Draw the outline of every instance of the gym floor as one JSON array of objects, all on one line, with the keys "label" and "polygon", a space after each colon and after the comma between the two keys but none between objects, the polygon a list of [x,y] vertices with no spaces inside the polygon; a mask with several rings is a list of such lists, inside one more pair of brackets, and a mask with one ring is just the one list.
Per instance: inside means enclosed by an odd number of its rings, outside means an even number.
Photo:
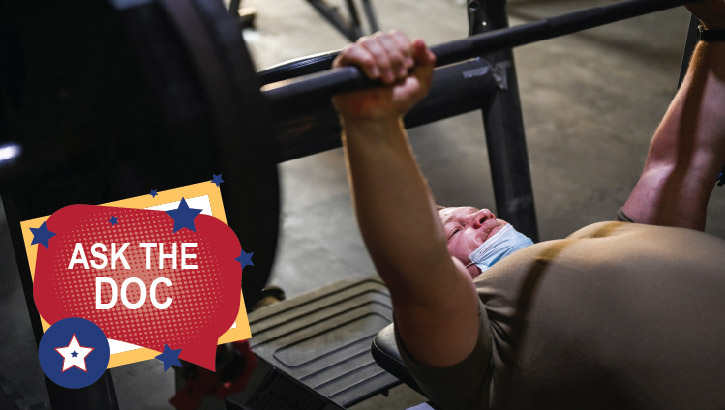
[{"label": "gym floor", "polygon": [[[613,218],[637,180],[647,153],[650,138],[676,90],[689,15],[683,8],[644,16],[561,38],[517,48],[515,54],[527,138],[540,240],[559,239],[590,223]],[[280,286],[292,297],[344,278],[371,276],[376,273],[359,235],[351,205],[342,151],[338,149],[281,164],[283,207],[280,244],[271,283]],[[423,172],[439,204],[495,208],[480,112],[473,112],[410,131],[410,139]],[[0,408],[43,409],[47,400],[4,215],[0,217],[0,276],[0,327],[5,337],[0,350]],[[259,69],[298,57],[344,47],[346,40],[319,16],[305,0],[243,0],[243,6],[257,8],[257,30],[244,32]],[[381,28],[398,29],[433,44],[467,36],[466,9],[460,0],[374,0]],[[113,370],[121,410],[170,408],[167,401],[174,391],[173,375],[151,361]],[[604,0],[510,0],[509,13],[511,25],[609,2]],[[389,397],[376,397],[354,408],[401,409],[418,402],[421,398],[403,387],[395,389]],[[725,239],[725,187],[714,189],[710,204],[707,232]],[[329,0],[343,9],[343,0]]]}]

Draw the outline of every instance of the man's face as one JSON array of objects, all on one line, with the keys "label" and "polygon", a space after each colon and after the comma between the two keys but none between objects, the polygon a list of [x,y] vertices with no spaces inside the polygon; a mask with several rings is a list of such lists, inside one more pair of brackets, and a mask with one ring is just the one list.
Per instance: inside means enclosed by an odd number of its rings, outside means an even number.
[{"label": "man's face", "polygon": [[438,212],[447,238],[447,247],[450,254],[458,259],[466,265],[470,263],[469,257],[470,253],[499,231],[501,227],[507,224],[504,220],[498,219],[495,216],[489,209],[483,209],[479,210],[472,207],[450,207],[442,209]]}]

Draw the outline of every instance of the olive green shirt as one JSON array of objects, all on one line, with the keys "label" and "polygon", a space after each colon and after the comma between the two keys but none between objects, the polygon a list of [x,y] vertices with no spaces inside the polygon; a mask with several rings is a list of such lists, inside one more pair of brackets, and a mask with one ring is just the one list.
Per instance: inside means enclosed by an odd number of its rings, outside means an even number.
[{"label": "olive green shirt", "polygon": [[398,346],[410,372],[429,397],[444,410],[453,409],[725,409],[725,240],[694,230],[620,222],[599,222],[581,229],[565,239],[543,242],[513,253],[474,280],[480,300],[478,342],[469,356],[459,364],[443,368],[423,366],[411,358],[398,338]]}]

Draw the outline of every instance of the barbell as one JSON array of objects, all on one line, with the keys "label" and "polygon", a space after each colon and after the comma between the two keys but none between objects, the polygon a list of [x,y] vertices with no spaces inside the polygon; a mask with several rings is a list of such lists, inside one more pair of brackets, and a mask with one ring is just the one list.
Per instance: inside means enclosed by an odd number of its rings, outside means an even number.
[{"label": "barbell", "polygon": [[[279,229],[278,149],[271,115],[295,106],[328,103],[333,94],[376,85],[351,66],[311,75],[262,93],[259,84],[328,68],[337,52],[323,54],[256,73],[238,27],[219,1],[193,0],[68,0],[49,2],[7,2],[3,14],[11,34],[1,57],[11,63],[3,65],[2,103],[9,114],[7,132],[1,139],[14,142],[24,150],[20,159],[0,168],[0,182],[21,276],[29,277],[18,221],[50,214],[61,207],[76,203],[99,204],[146,193],[151,189],[167,189],[198,182],[221,172],[228,183],[222,185],[228,221],[246,251],[254,251],[254,268],[245,270],[242,288],[248,308],[256,302],[272,268]],[[685,0],[624,0],[615,3],[433,46],[439,66],[461,62],[485,53],[548,39],[639,15],[683,5]],[[33,311],[30,282],[25,287],[29,308]]]},{"label": "barbell", "polygon": [[[518,26],[497,30],[431,46],[431,50],[437,57],[436,66],[440,67],[459,62],[485,54],[553,38],[649,13],[668,9],[694,2],[690,0],[623,0],[611,4],[573,12],[524,24]],[[335,70],[323,72],[262,93],[269,103],[280,108],[303,104],[315,104],[330,98],[334,95],[376,85],[375,81],[369,80],[360,70],[353,67],[343,67]],[[334,51],[287,63],[262,71],[259,76],[263,83],[269,83],[329,69],[339,51]]]}]

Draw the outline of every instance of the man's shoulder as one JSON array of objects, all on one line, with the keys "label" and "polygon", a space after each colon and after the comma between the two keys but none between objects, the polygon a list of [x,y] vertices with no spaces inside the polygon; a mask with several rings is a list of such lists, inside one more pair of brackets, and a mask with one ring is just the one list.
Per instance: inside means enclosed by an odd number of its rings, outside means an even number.
[{"label": "man's shoulder", "polygon": [[668,227],[616,221],[604,221],[591,224],[576,231],[563,239],[544,241],[512,253],[474,280],[479,290],[490,288],[502,288],[519,289],[527,279],[544,273],[556,276],[572,274],[578,276],[599,275],[603,272],[618,272],[634,270],[652,265],[664,269],[685,264],[711,271],[714,266],[725,266],[725,240],[703,232],[684,228]]}]

